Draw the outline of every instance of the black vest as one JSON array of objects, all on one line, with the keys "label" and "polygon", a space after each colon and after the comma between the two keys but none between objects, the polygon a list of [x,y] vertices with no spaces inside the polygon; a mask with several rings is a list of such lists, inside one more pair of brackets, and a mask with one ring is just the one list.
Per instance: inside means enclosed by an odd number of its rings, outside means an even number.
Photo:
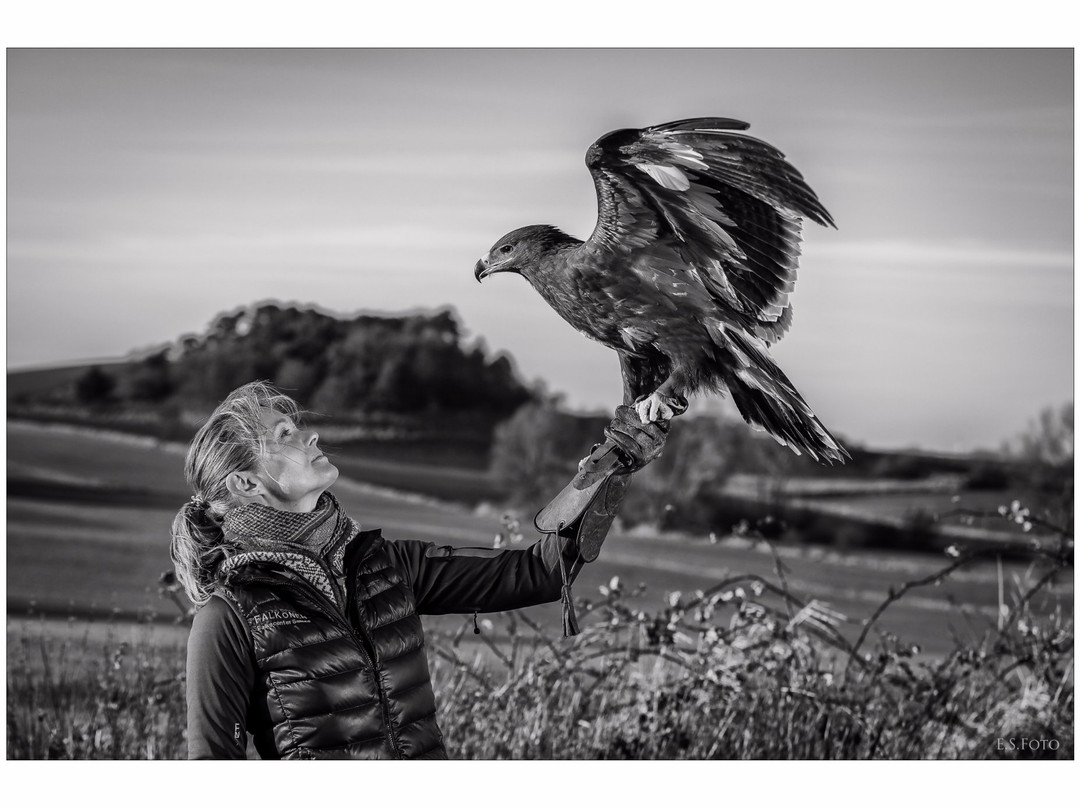
[{"label": "black vest", "polygon": [[235,604],[252,637],[259,680],[256,696],[265,698],[271,721],[248,727],[254,736],[256,748],[263,758],[443,758],[447,757],[438,725],[422,627],[411,587],[394,565],[378,530],[360,532],[345,552],[347,606],[343,610],[284,563],[252,562],[228,574],[221,591]]}]

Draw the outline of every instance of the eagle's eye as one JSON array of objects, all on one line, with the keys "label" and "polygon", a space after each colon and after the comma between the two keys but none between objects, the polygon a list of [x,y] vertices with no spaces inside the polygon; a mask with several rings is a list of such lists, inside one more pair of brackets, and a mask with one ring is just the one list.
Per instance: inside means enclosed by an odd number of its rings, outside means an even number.
[{"label": "eagle's eye", "polygon": [[505,244],[500,249],[500,253],[504,254],[508,254],[513,251],[514,247],[510,244]]}]

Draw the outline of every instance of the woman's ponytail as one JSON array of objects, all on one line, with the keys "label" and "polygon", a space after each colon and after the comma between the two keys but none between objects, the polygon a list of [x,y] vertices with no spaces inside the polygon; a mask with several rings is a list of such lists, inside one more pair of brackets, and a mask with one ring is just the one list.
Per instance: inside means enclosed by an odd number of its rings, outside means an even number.
[{"label": "woman's ponytail", "polygon": [[184,504],[177,513],[172,524],[170,552],[177,578],[191,601],[197,608],[203,605],[210,599],[217,569],[226,556],[227,543],[220,519],[213,513],[211,505],[204,501],[192,499]]}]

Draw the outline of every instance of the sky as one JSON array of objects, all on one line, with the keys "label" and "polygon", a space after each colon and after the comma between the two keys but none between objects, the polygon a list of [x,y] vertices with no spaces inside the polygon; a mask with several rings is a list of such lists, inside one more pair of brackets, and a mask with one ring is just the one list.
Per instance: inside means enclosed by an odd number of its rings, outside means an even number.
[{"label": "sky", "polygon": [[7,50],[7,369],[119,356],[205,329],[217,314],[265,299],[311,305],[343,315],[453,307],[469,336],[510,355],[525,381],[542,380],[574,409],[612,409],[622,395],[616,356],[567,326],[520,277],[497,276],[477,285],[472,266],[501,235],[519,226],[544,222],[586,239],[596,220],[596,198],[583,159],[589,144],[609,130],[701,115],[748,120],[751,134],[777,145],[807,179],[838,224],[836,231],[807,223],[790,332],[772,354],[829,429],[857,446],[951,451],[992,448],[1021,431],[1041,408],[1073,400],[1074,64],[1071,49],[379,49],[344,50]]}]

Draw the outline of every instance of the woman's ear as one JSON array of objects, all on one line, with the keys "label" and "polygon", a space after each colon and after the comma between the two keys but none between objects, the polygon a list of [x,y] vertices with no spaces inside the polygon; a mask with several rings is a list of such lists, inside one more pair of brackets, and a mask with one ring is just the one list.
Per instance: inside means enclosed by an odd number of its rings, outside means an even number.
[{"label": "woman's ear", "polygon": [[249,500],[257,497],[264,493],[265,489],[261,480],[252,471],[237,471],[228,475],[225,482],[228,489],[236,498],[243,500]]}]

